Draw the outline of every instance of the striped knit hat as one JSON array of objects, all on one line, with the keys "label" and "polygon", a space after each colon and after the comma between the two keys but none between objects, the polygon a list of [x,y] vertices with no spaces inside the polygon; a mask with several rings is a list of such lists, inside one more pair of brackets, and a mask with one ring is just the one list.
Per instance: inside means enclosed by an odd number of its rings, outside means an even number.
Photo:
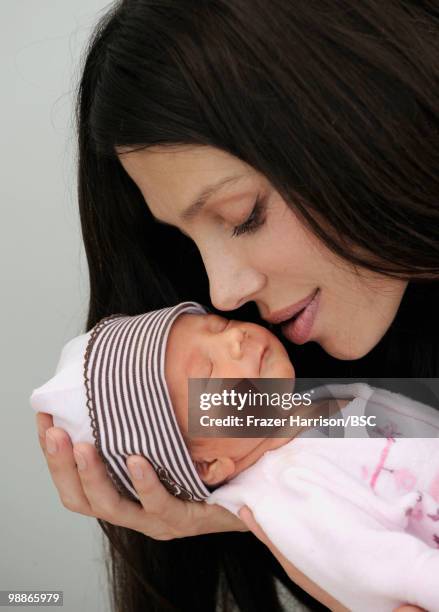
[{"label": "striped knit hat", "polygon": [[198,475],[176,420],[165,378],[165,357],[167,338],[173,322],[181,314],[186,312],[205,314],[208,310],[196,302],[182,302],[176,306],[161,309],[135,316],[120,314],[111,315],[100,320],[93,328],[84,356],[84,377],[87,399],[87,404],[95,445],[106,466],[113,481],[121,494],[133,500],[140,500],[132,485],[126,463],[127,456],[135,454],[144,456],[151,462],[159,478],[170,492],[183,499],[201,501],[211,494]]}]

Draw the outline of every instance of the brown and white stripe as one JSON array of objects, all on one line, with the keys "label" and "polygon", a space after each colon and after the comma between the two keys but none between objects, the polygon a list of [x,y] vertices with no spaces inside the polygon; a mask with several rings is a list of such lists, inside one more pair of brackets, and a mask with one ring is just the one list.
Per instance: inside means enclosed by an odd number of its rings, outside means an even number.
[{"label": "brown and white stripe", "polygon": [[172,324],[179,315],[185,312],[204,314],[209,311],[197,302],[182,302],[176,306],[166,308],[135,316],[120,314],[111,315],[100,320],[93,329],[84,356],[84,377],[87,399],[87,404],[95,445],[120,493],[134,500],[140,500],[132,484],[126,464],[126,458],[131,454],[143,455],[150,461],[164,485],[176,496],[188,500],[204,500],[210,493],[198,475],[176,420],[165,378],[165,356],[167,339]]}]

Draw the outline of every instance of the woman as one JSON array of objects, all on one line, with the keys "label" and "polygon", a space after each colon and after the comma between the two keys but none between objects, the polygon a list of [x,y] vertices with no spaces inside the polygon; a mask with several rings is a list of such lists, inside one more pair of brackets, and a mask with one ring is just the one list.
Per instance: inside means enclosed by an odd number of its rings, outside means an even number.
[{"label": "woman", "polygon": [[[319,292],[319,306],[310,331],[273,328],[288,350],[298,376],[387,377],[438,376],[438,338],[435,315],[439,305],[438,173],[439,151],[439,12],[434,2],[379,0],[300,2],[281,0],[134,0],[117,2],[98,24],[87,51],[78,95],[79,197],[82,232],[89,265],[90,295],[87,331],[102,317],[115,312],[135,314],[191,298],[230,316],[264,324],[291,317],[291,312],[278,312]],[[229,533],[246,530],[248,524],[264,542],[264,536],[244,509],[241,522],[224,510],[202,504],[186,504],[166,494],[145,460],[127,461],[143,468],[143,479],[132,478],[144,507],[120,500],[92,446],[79,444],[74,457],[68,436],[56,427],[47,438],[58,445],[55,455],[41,442],[64,507],[97,518],[110,543],[113,593],[118,610],[215,610],[217,602],[235,600],[241,611],[281,610],[272,578],[276,577],[315,611],[338,605],[251,533]],[[47,415],[38,418],[42,431],[53,424]],[[191,215],[180,215],[198,201]]]}]

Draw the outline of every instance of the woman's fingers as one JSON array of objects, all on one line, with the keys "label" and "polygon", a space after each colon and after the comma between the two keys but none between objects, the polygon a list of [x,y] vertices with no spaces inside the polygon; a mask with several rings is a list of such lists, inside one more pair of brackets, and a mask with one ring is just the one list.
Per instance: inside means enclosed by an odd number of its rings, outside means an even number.
[{"label": "woman's fingers", "polygon": [[[145,458],[138,456],[131,456],[126,460],[132,479],[132,483],[138,494],[145,511],[157,515],[157,529],[155,537],[159,539],[168,539],[216,532],[233,531],[247,531],[245,524],[236,516],[220,506],[197,502],[183,502],[168,492],[160,481],[153,468]],[[135,467],[140,467],[142,474],[136,474]],[[151,531],[151,523],[147,526]]]},{"label": "woman's fingers", "polygon": [[247,527],[251,531],[252,531],[257,538],[263,542],[266,546],[270,547],[271,543],[267,537],[265,533],[260,527],[258,523],[254,520],[253,514],[247,506],[243,506],[239,511],[239,515],[242,521]]},{"label": "woman's fingers", "polygon": [[[159,480],[153,468],[145,458],[138,456],[129,457],[127,463],[131,476],[132,485],[136,490],[141,503],[134,502],[120,495],[111,479],[103,462],[96,449],[92,444],[84,443],[72,444],[69,436],[63,429],[53,426],[53,416],[46,413],[37,413],[36,418],[40,445],[46,459],[51,476],[64,507],[74,512],[102,519],[113,524],[139,531],[153,538],[163,540],[222,531],[247,531],[246,526],[240,519],[220,506],[203,503],[183,502],[168,492]],[[135,472],[130,469],[133,464],[142,467],[143,476],[139,478]]]},{"label": "woman's fingers", "polygon": [[[161,482],[150,463],[144,458],[140,456],[130,456],[127,460],[127,465],[130,472],[132,484],[136,490],[146,515],[141,520],[140,529],[151,531],[151,514],[154,518],[154,538],[159,539],[170,539],[188,536],[192,527],[189,517],[194,502],[184,502],[168,492]],[[149,525],[146,524],[149,517]]]},{"label": "woman's fingers", "polygon": [[180,508],[179,500],[175,496],[171,495],[161,483],[150,463],[144,457],[133,455],[128,457],[126,462],[131,476],[132,483],[136,491],[145,510],[160,514],[168,510],[170,503],[172,507],[176,501],[176,507]]},{"label": "woman's fingers", "polygon": [[93,515],[113,524],[133,529],[151,537],[164,540],[188,535],[185,531],[188,527],[186,518],[188,511],[186,503],[169,494],[157,478],[153,469],[147,461],[141,457],[136,457],[136,462],[141,462],[145,477],[141,479],[132,479],[133,485],[139,496],[141,504],[130,500],[119,493],[108,474],[107,470],[95,447],[87,443],[78,443],[73,446],[78,468],[78,473],[82,488],[87,499]]},{"label": "woman's fingers", "polygon": [[76,464],[73,456],[71,440],[64,430],[53,427],[53,416],[46,413],[40,412],[36,414],[36,421],[40,446],[44,454],[52,480],[57,488],[60,499],[63,505],[68,509],[86,515],[92,515],[90,507],[82,489],[81,483],[77,473]]},{"label": "woman's fingers", "polygon": [[[79,475],[83,489],[94,515],[99,517],[113,524],[123,526],[138,531],[155,539],[165,540],[192,535],[191,530],[197,527],[188,519],[194,505],[202,505],[189,502],[184,502],[169,493],[161,483],[151,465],[143,457],[133,456],[128,458],[127,463],[132,479],[132,483],[139,497],[140,505],[120,495],[107,473],[106,467],[93,446],[85,443],[74,444],[75,455],[77,459]],[[143,476],[139,477],[135,471],[131,472],[131,466],[141,467]]]},{"label": "woman's fingers", "polygon": [[40,413],[40,412],[36,414],[36,421],[37,429],[39,437],[39,441],[41,449],[45,452],[45,440],[46,430],[53,426],[53,416],[46,413]]},{"label": "woman's fingers", "polygon": [[83,493],[89,505],[92,515],[102,519],[115,525],[136,529],[144,514],[143,510],[140,505],[120,495],[112,481],[102,460],[94,446],[88,443],[77,443],[73,447],[77,468],[77,472]]},{"label": "woman's fingers", "polygon": [[43,450],[53,482],[58,491],[61,502],[68,509],[72,511],[87,515],[92,515],[92,511],[84,494],[77,470],[75,461],[73,455],[72,446],[70,438],[66,432],[60,428],[52,427],[46,430],[46,437]]}]

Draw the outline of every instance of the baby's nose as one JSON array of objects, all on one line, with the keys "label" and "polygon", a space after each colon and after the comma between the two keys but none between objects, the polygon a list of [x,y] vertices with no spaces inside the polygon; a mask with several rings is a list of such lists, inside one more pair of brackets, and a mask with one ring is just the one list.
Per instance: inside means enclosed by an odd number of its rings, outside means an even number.
[{"label": "baby's nose", "polygon": [[247,336],[247,332],[246,330],[236,326],[237,327],[231,327],[226,330],[226,340],[230,356],[234,359],[241,359],[243,352],[242,348]]}]

